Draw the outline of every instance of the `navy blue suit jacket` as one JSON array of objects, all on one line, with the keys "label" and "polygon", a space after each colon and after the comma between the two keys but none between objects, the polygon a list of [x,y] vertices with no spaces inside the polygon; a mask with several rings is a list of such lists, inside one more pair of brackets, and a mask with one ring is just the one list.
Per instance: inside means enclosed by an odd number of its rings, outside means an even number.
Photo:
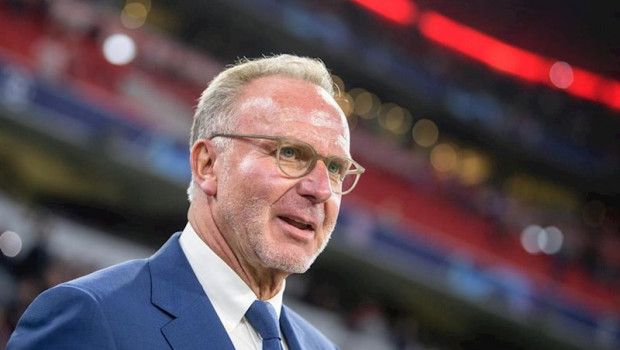
[{"label": "navy blue suit jacket", "polygon": [[[77,349],[157,350],[212,349],[235,349],[209,300],[194,274],[179,244],[180,233],[175,233],[161,249],[148,259],[136,260],[111,267],[49,289],[36,298],[21,318],[7,345],[7,350],[46,349],[72,350]],[[296,313],[284,305],[280,319],[282,331],[291,350],[312,349],[334,349],[337,348],[317,330]]]}]

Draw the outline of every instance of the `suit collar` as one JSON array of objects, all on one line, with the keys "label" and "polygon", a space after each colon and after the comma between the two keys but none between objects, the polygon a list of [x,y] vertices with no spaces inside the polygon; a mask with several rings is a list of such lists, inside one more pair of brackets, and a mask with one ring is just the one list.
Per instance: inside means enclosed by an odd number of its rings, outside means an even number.
[{"label": "suit collar", "polygon": [[226,331],[220,321],[212,305],[195,276],[178,242],[180,233],[175,233],[149,260],[149,267],[151,275],[152,287],[151,302],[163,311],[169,314],[173,319],[161,329],[170,344],[174,350],[193,349],[235,349]]}]

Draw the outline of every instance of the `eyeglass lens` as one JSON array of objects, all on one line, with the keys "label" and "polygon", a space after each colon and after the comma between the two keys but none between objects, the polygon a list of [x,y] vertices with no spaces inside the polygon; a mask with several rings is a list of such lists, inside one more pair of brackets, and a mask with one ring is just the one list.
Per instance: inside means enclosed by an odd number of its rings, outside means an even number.
[{"label": "eyeglass lens", "polygon": [[[290,177],[300,177],[305,175],[311,171],[316,165],[317,158],[321,158],[311,146],[307,144],[288,140],[281,140],[278,145],[278,164],[281,170]],[[353,165],[348,159],[339,157],[331,157],[327,158],[323,158],[330,177],[333,191],[340,193],[349,191],[355,185],[358,174],[348,174],[349,170],[353,170]]]}]

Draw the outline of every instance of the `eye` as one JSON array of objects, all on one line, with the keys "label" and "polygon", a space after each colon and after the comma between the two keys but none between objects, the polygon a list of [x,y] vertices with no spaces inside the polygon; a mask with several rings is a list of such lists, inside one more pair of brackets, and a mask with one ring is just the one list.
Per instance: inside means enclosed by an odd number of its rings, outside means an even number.
[{"label": "eye", "polygon": [[341,171],[341,165],[337,164],[337,163],[333,161],[329,163],[328,170],[331,173],[338,173],[338,175]]},{"label": "eye", "polygon": [[328,171],[333,174],[338,174],[341,178],[344,177],[350,166],[349,162],[343,159],[337,158],[332,158],[327,166]]},{"label": "eye", "polygon": [[280,154],[280,158],[288,160],[294,160],[299,158],[299,150],[291,146],[286,146],[281,148],[279,154]]},{"label": "eye", "polygon": [[280,160],[285,161],[293,161],[306,163],[311,162],[314,157],[314,150],[310,146],[300,143],[289,142],[282,145],[280,149]]}]

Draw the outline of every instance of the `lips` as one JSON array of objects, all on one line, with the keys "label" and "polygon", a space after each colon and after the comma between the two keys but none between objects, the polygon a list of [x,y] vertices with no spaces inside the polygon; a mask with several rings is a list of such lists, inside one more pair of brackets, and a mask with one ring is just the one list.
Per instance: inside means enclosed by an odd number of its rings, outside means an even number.
[{"label": "lips", "polygon": [[304,221],[300,219],[289,217],[283,216],[279,216],[280,219],[293,226],[301,230],[312,230],[314,229],[312,223]]}]

